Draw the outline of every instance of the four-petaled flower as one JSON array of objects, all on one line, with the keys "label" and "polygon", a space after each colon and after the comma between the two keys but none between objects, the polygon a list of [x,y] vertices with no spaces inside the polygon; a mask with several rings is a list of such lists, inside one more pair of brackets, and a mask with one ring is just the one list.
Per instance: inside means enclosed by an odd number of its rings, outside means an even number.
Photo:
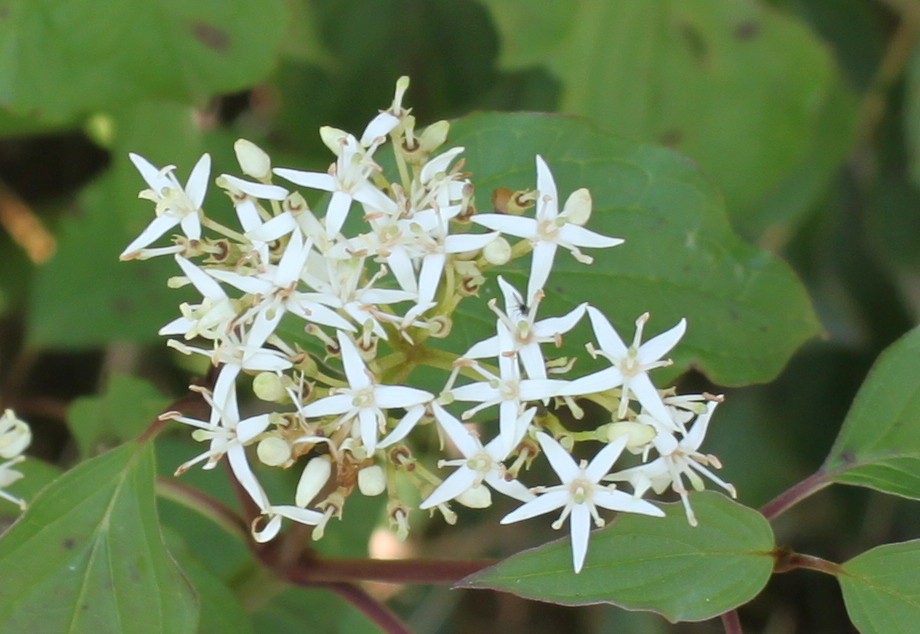
[{"label": "four-petaled flower", "polygon": [[[515,479],[506,479],[506,472],[502,463],[508,454],[499,436],[484,446],[475,434],[464,427],[462,423],[436,403],[432,403],[432,407],[435,418],[463,455],[464,459],[441,461],[438,466],[458,466],[420,505],[421,510],[431,508],[462,495],[471,489],[479,487],[485,482],[498,491],[504,494],[522,501],[528,501],[534,497],[525,486]],[[531,408],[528,415],[528,425],[536,410]]]},{"label": "four-petaled flower", "polygon": [[[341,415],[338,425],[357,422],[353,435],[359,437],[368,453],[372,455],[378,446],[378,432],[386,429],[386,409],[403,408],[408,410],[391,434],[395,437],[403,436],[418,422],[424,413],[423,405],[433,399],[430,393],[420,389],[396,385],[378,385],[362,359],[358,347],[348,334],[338,331],[338,339],[344,371],[349,383],[348,387],[335,388],[332,394],[305,405],[300,412],[306,417]],[[392,440],[388,436],[379,444],[385,446]]]},{"label": "four-petaled flower", "polygon": [[[574,257],[584,263],[592,263],[592,258],[582,253],[578,247],[599,248],[613,247],[623,243],[623,239],[607,237],[584,228],[574,221],[582,221],[584,214],[582,208],[586,205],[590,214],[590,198],[584,199],[587,190],[577,190],[567,201],[561,214],[555,181],[545,161],[538,155],[536,159],[538,197],[535,218],[502,214],[476,214],[471,220],[488,228],[529,240],[533,245],[532,261],[527,293],[528,303],[533,299],[537,291],[543,288],[551,270],[557,246],[561,246],[571,251]],[[578,207],[578,214],[573,213]]]},{"label": "four-petaled flower", "polygon": [[621,396],[617,416],[622,419],[627,413],[630,393],[635,397],[661,429],[668,431],[680,431],[679,426],[674,423],[661,397],[647,373],[651,369],[671,365],[671,360],[661,360],[678,342],[686,330],[686,322],[683,318],[674,327],[642,344],[641,340],[643,328],[649,317],[648,312],[637,318],[635,336],[632,344],[628,348],[605,316],[592,305],[587,310],[599,348],[588,347],[592,353],[603,357],[612,363],[611,367],[573,381],[584,394],[603,391],[621,386]]},{"label": "four-petaled flower", "polygon": [[[497,309],[493,299],[489,303],[490,308],[496,313],[511,335],[512,349],[517,355],[528,377],[532,379],[547,379],[545,360],[540,347],[540,343],[553,343],[557,346],[561,344],[561,335],[572,329],[584,315],[587,305],[583,303],[562,317],[547,318],[536,322],[537,308],[543,297],[542,291],[538,292],[529,305],[525,303],[520,293],[499,275],[498,282],[503,295],[505,306],[504,311]],[[494,357],[501,351],[497,335],[480,342],[469,348],[462,357],[472,359]]]},{"label": "four-petaled flower", "polygon": [[635,497],[641,497],[650,488],[660,494],[670,486],[680,497],[690,524],[696,527],[697,521],[689,502],[688,491],[683,482],[685,475],[694,490],[704,490],[704,483],[701,474],[725,490],[734,498],[736,494],[735,488],[714,474],[708,467],[721,468],[719,460],[713,455],[704,454],[698,451],[706,434],[711,416],[717,405],[718,401],[709,401],[706,407],[706,411],[698,416],[691,430],[682,437],[671,452],[643,465],[626,469],[609,475],[605,479],[611,481],[628,481],[633,487]]},{"label": "four-petaled flower", "polygon": [[574,571],[578,573],[582,569],[586,556],[592,519],[597,528],[605,525],[596,507],[660,517],[665,514],[657,507],[648,502],[600,484],[601,479],[608,473],[626,446],[627,438],[622,436],[605,446],[589,463],[583,460],[578,464],[564,448],[549,435],[541,432],[536,435],[538,441],[552,467],[559,477],[562,484],[536,490],[540,495],[503,517],[501,524],[507,524],[530,518],[561,508],[563,513],[551,526],[558,530],[566,519],[570,517],[570,530],[572,545]]},{"label": "four-petaled flower", "polygon": [[178,224],[189,240],[197,240],[201,239],[201,206],[205,196],[211,163],[209,154],[203,155],[192,170],[185,188],[181,186],[173,173],[175,166],[167,166],[159,170],[143,157],[133,153],[129,156],[150,188],[141,192],[139,197],[149,199],[156,204],[156,217],[135,240],[130,243],[120,255],[120,259],[127,260],[137,257],[139,252]]}]

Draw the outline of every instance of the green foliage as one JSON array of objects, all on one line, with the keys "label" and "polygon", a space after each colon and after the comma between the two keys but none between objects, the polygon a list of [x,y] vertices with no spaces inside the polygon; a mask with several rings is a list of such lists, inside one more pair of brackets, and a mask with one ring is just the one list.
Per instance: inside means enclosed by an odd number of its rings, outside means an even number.
[{"label": "green foliage", "polygon": [[917,426],[920,419],[920,384],[917,379],[920,365],[920,328],[915,328],[881,355],[856,398],[824,467],[831,481],[869,487],[884,492],[920,500],[920,434]]},{"label": "green foliage", "polygon": [[72,119],[97,110],[108,111],[151,99],[198,103],[215,93],[239,90],[264,77],[279,47],[282,34],[282,1],[270,0],[255,3],[244,0],[187,2],[183,0],[139,0],[108,2],[102,5],[93,0],[79,0],[62,4],[54,0],[7,0],[0,4],[4,17],[0,22],[0,101],[18,112],[37,114],[50,122]]},{"label": "green foliage", "polygon": [[[605,312],[624,334],[631,332],[634,319],[647,310],[661,331],[686,316],[689,331],[673,355],[677,368],[698,367],[718,384],[735,385],[769,380],[779,372],[795,349],[816,333],[818,325],[805,292],[792,271],[777,258],[740,240],[731,230],[717,192],[693,166],[671,151],[635,143],[598,131],[581,119],[525,114],[475,114],[454,124],[451,141],[466,148],[467,166],[474,175],[480,208],[497,186],[517,190],[535,187],[534,154],[542,154],[553,170],[562,199],[579,187],[590,188],[595,210],[587,227],[600,233],[624,238],[626,243],[613,249],[587,250],[596,260],[590,267],[577,262],[567,253],[559,253],[547,290],[545,315],[557,314],[587,300]],[[482,301],[461,304],[464,320],[457,320],[464,333],[456,350],[488,336],[495,319]],[[526,260],[506,275],[517,283],[526,273]],[[482,293],[497,294],[497,288],[484,288]],[[563,351],[578,355],[578,348]]]},{"label": "green foliage", "polygon": [[69,411],[69,427],[82,458],[87,459],[106,450],[135,438],[162,412],[168,401],[149,383],[137,378],[121,375],[111,375],[105,390],[100,396],[82,398],[75,401]]},{"label": "green foliage", "polygon": [[[561,111],[586,115],[605,128],[640,140],[667,144],[699,162],[723,191],[732,220],[748,234],[759,233],[775,222],[803,213],[849,148],[855,112],[853,100],[841,84],[831,56],[816,38],[798,22],[753,0],[708,0],[690,3],[661,0],[639,3],[607,2],[603,0],[557,2],[552,11],[536,16],[527,0],[485,0],[502,34],[503,47],[500,59],[509,69],[543,63],[562,81]],[[777,208],[776,193],[782,194],[788,206],[780,218],[766,215],[760,207]]]},{"label": "green foliage", "polygon": [[[162,165],[180,161],[189,166],[200,156],[201,134],[193,125],[191,109],[185,106],[153,102],[141,104],[121,112],[110,120],[113,129],[111,141],[115,161],[111,169],[83,191],[79,203],[81,216],[66,218],[59,229],[58,250],[53,259],[38,270],[30,301],[29,339],[33,345],[70,348],[97,345],[112,340],[155,340],[157,330],[175,316],[182,295],[165,287],[163,281],[171,275],[173,263],[162,259],[150,261],[144,268],[123,265],[117,258],[132,235],[137,235],[151,219],[147,206],[137,198],[138,191],[147,186],[127,159],[128,151],[140,152]],[[178,173],[185,178],[190,167],[184,167]]]},{"label": "green foliage", "polygon": [[6,631],[33,632],[195,632],[198,610],[195,593],[164,547],[156,516],[153,491],[153,450],[150,444],[129,443],[77,466],[45,489],[19,521],[0,539],[0,621]]},{"label": "green foliage", "polygon": [[241,604],[240,600],[220,577],[208,568],[190,545],[185,543],[175,531],[164,530],[169,551],[181,568],[197,592],[200,606],[200,617],[197,630],[198,634],[252,634],[255,630],[250,616]]},{"label": "green foliage", "polygon": [[611,603],[627,609],[654,611],[673,622],[706,620],[747,602],[759,593],[769,578],[773,568],[773,532],[763,516],[716,493],[694,493],[690,499],[700,525],[694,528],[688,524],[681,503],[661,504],[667,517],[659,518],[623,514],[604,530],[593,533],[585,566],[580,574],[572,573],[569,540],[563,539],[513,556],[464,580],[458,586],[501,590],[525,597],[569,605]]},{"label": "green foliage", "polygon": [[917,573],[920,568],[920,540],[878,546],[842,564],[842,571],[838,576],[849,616],[862,634],[908,634],[915,631],[920,617],[920,577]]}]

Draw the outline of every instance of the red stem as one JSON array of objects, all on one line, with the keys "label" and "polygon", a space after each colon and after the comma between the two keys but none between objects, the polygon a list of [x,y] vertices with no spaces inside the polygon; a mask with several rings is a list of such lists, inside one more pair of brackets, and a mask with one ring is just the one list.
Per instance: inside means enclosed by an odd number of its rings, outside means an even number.
[{"label": "red stem", "polygon": [[830,485],[831,481],[827,479],[828,475],[822,468],[807,478],[794,485],[763,506],[760,510],[762,515],[771,521],[802,500]]},{"label": "red stem", "polygon": [[348,583],[334,583],[321,585],[334,592],[361,612],[384,632],[388,634],[412,634],[411,630],[403,623],[401,619],[386,606],[369,595],[361,587]]},{"label": "red stem", "polygon": [[721,619],[725,633],[728,634],[743,634],[739,616],[736,609],[722,614]]},{"label": "red stem", "polygon": [[406,559],[383,560],[375,559],[339,559],[312,557],[306,557],[286,571],[283,576],[297,583],[310,582],[338,582],[360,580],[397,583],[440,584],[452,585],[464,578],[490,565],[495,564],[495,560],[462,560]]}]

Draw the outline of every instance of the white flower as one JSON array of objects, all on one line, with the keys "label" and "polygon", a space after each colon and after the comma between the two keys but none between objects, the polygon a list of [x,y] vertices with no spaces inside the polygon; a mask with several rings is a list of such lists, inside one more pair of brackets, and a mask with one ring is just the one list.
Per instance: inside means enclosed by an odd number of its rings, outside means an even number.
[{"label": "white flower", "polygon": [[518,445],[526,433],[529,422],[523,423],[524,403],[534,401],[546,401],[555,396],[570,395],[569,390],[572,382],[554,379],[521,379],[516,353],[513,351],[512,336],[503,322],[499,321],[497,325],[498,356],[500,375],[496,376],[477,364],[476,370],[489,380],[469,384],[453,388],[449,393],[456,400],[467,402],[479,402],[476,406],[463,413],[465,419],[494,404],[499,406],[499,429],[506,455]]},{"label": "white flower", "polygon": [[197,266],[177,253],[175,259],[189,281],[202,295],[202,303],[195,305],[184,303],[180,306],[182,316],[168,323],[159,330],[159,334],[164,336],[181,335],[186,339],[191,339],[199,335],[212,340],[223,337],[231,328],[238,315],[231,300],[218,283]]},{"label": "white flower", "polygon": [[326,306],[311,299],[311,294],[296,290],[302,271],[311,252],[311,242],[305,242],[299,231],[294,231],[277,265],[267,263],[261,264],[256,275],[243,275],[237,272],[214,269],[208,271],[211,276],[259,298],[258,310],[267,311],[269,315],[274,316],[274,311],[290,312],[307,321],[340,329],[353,331],[354,327],[342,317]]},{"label": "white flower", "polygon": [[600,392],[622,385],[622,394],[617,415],[622,419],[626,414],[631,393],[656,422],[667,431],[680,431],[680,427],[674,423],[660,395],[647,374],[649,370],[670,365],[671,360],[661,360],[678,342],[686,330],[686,320],[682,319],[671,329],[640,345],[642,331],[649,317],[648,312],[637,318],[635,335],[632,345],[627,347],[603,313],[593,307],[588,307],[588,312],[599,348],[588,347],[590,352],[605,358],[612,363],[611,367],[573,381],[583,393]]},{"label": "white flower", "polygon": [[329,173],[303,171],[285,168],[275,168],[274,173],[298,185],[333,193],[325,215],[326,235],[332,237],[338,234],[345,221],[353,201],[361,203],[370,209],[392,215],[397,211],[397,204],[373,184],[370,178],[381,169],[371,158],[381,137],[387,134],[400,120],[387,113],[381,113],[367,128],[360,142],[351,135],[327,126],[320,130],[325,144],[337,155],[337,160],[330,168]]},{"label": "white flower", "polygon": [[128,260],[137,257],[139,252],[175,226],[180,225],[183,232],[190,240],[199,240],[201,236],[201,206],[205,196],[211,163],[209,154],[203,155],[192,170],[185,188],[181,186],[173,173],[175,166],[167,166],[159,170],[143,157],[132,153],[130,158],[150,188],[141,192],[139,196],[152,201],[156,204],[156,217],[135,240],[131,242],[121,254],[119,259]]},{"label": "white flower", "polygon": [[[261,516],[254,520],[251,529],[253,539],[258,543],[264,543],[270,541],[279,533],[283,518],[287,518],[302,524],[314,526],[323,524],[327,518],[324,513],[291,505],[272,505],[266,500],[265,505],[261,507]],[[265,521],[265,525],[258,529],[258,523]]]},{"label": "white flower", "polygon": [[[557,246],[565,247],[581,262],[590,263],[593,259],[581,253],[578,247],[603,248],[616,246],[622,243],[622,239],[604,236],[584,228],[572,220],[582,221],[585,194],[588,190],[578,190],[570,197],[561,213],[554,179],[545,161],[538,154],[536,158],[538,195],[535,218],[502,214],[477,214],[472,217],[472,221],[494,230],[530,240],[533,245],[532,262],[527,294],[528,303],[544,285],[551,270]],[[573,218],[568,217],[571,210]]]},{"label": "white flower", "polygon": [[604,527],[604,522],[599,515],[596,507],[660,517],[665,514],[658,508],[648,502],[599,484],[600,480],[607,474],[624,449],[628,438],[622,436],[606,446],[588,463],[583,459],[579,465],[552,436],[539,432],[537,438],[550,464],[561,480],[561,484],[543,489],[538,497],[505,516],[500,523],[506,524],[534,517],[562,507],[562,515],[551,525],[558,530],[567,517],[571,516],[570,523],[574,572],[580,572],[586,556],[592,520],[597,527]]},{"label": "white flower", "polygon": [[19,456],[27,448],[31,441],[32,435],[30,428],[27,423],[18,418],[12,409],[6,409],[0,418],[0,458],[9,459]]},{"label": "white flower", "polygon": [[311,301],[342,310],[358,325],[369,329],[377,336],[383,339],[388,338],[379,321],[397,321],[402,319],[398,316],[378,310],[377,306],[412,300],[416,295],[397,289],[383,289],[373,287],[382,272],[375,275],[362,287],[358,287],[364,272],[365,258],[357,256],[342,260],[326,257],[311,257],[301,279],[317,292],[303,294],[304,300]]},{"label": "white flower", "polygon": [[434,298],[444,270],[448,255],[479,251],[498,236],[497,232],[482,234],[459,234],[449,235],[449,221],[459,213],[461,207],[456,205],[445,209],[427,209],[415,213],[411,220],[405,221],[406,230],[402,233],[412,239],[412,250],[420,256],[417,305],[404,316],[404,325],[409,324],[434,304]]},{"label": "white flower", "polygon": [[[269,426],[269,414],[263,414],[241,420],[238,407],[235,386],[231,386],[224,403],[216,402],[207,391],[199,390],[212,411],[208,422],[184,416],[174,411],[163,414],[160,418],[164,420],[173,420],[195,428],[191,436],[198,442],[209,441],[209,449],[180,465],[177,469],[175,475],[181,475],[194,465],[204,461],[203,469],[209,470],[214,468],[223,456],[232,453],[240,454],[245,462],[245,454],[241,451]],[[245,472],[236,476],[244,485],[248,485]]]},{"label": "white flower", "polygon": [[605,480],[629,482],[633,486],[635,498],[641,497],[650,487],[659,494],[666,490],[669,486],[680,495],[689,523],[696,527],[697,521],[689,503],[688,491],[683,482],[683,477],[686,476],[694,490],[704,490],[704,483],[701,474],[736,497],[736,489],[715,475],[708,467],[722,468],[719,460],[713,455],[702,454],[698,450],[705,436],[712,414],[718,403],[710,400],[706,407],[706,411],[698,416],[692,428],[683,438],[679,440],[671,453],[660,456],[651,462],[609,475]]},{"label": "white flower", "polygon": [[0,464],[0,498],[7,500],[17,505],[24,511],[27,505],[25,501],[5,491],[7,487],[22,478],[23,474],[12,467],[24,461],[26,457],[21,454],[31,442],[32,435],[28,424],[18,418],[11,409],[6,409],[0,417],[0,457],[7,459]]},{"label": "white flower", "polygon": [[[501,438],[495,438],[484,447],[475,434],[464,427],[455,417],[434,402],[432,406],[435,417],[443,429],[465,458],[457,460],[439,461],[439,467],[448,466],[459,467],[441,483],[420,505],[420,509],[428,509],[458,497],[470,490],[481,486],[483,481],[500,492],[522,501],[528,501],[534,497],[523,484],[516,480],[505,478],[506,474],[502,461],[507,457]],[[528,415],[527,425],[535,413],[536,409],[530,409]]]},{"label": "white flower", "polygon": [[[338,331],[338,338],[344,370],[349,384],[348,388],[336,388],[331,395],[319,399],[304,406],[301,411],[305,417],[340,415],[339,424],[358,422],[353,428],[353,435],[359,437],[368,453],[373,453],[378,446],[378,430],[386,430],[386,410],[392,408],[407,408],[407,413],[390,435],[404,437],[424,413],[424,407],[417,407],[431,400],[432,395],[424,390],[403,386],[387,385],[378,385],[362,359],[356,344],[346,332]],[[392,439],[384,438],[380,445],[384,446]]]},{"label": "white flower", "polygon": [[[529,379],[547,379],[544,357],[540,347],[541,343],[561,344],[561,335],[572,329],[584,314],[587,304],[583,303],[564,316],[536,321],[537,308],[544,295],[538,291],[528,307],[520,293],[499,275],[498,280],[504,299],[505,307],[504,311],[497,309],[494,300],[490,301],[489,306],[498,316],[512,335],[513,349],[517,353]],[[497,335],[473,345],[462,357],[466,358],[485,358],[497,356],[499,350]]]}]

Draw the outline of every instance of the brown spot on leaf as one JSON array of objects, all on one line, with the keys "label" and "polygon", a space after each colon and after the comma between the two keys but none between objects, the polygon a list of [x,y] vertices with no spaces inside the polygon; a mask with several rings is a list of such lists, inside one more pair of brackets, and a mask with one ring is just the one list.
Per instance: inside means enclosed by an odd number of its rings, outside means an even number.
[{"label": "brown spot on leaf", "polygon": [[856,463],[857,461],[855,454],[851,451],[845,451],[841,453],[841,460],[846,464],[850,465]]},{"label": "brown spot on leaf", "polygon": [[195,38],[207,47],[219,52],[225,52],[229,47],[229,38],[226,32],[209,24],[202,22],[196,22],[192,24],[192,32]]},{"label": "brown spot on leaf", "polygon": [[749,20],[739,23],[736,27],[734,33],[735,37],[740,40],[749,40],[758,36],[760,32],[760,25],[757,21]]},{"label": "brown spot on leaf", "polygon": [[659,141],[662,145],[673,148],[679,145],[682,139],[682,132],[678,129],[672,129],[665,132],[660,136]]},{"label": "brown spot on leaf", "polygon": [[113,309],[115,313],[120,314],[130,314],[134,312],[134,306],[133,302],[124,298],[118,298],[114,299],[113,305]]},{"label": "brown spot on leaf", "polygon": [[73,550],[76,544],[75,540],[72,538],[66,538],[62,543],[63,548],[67,550]]},{"label": "brown spot on leaf", "polygon": [[5,7],[0,7],[0,20],[4,20],[8,19],[9,15],[9,8],[4,6]]}]

